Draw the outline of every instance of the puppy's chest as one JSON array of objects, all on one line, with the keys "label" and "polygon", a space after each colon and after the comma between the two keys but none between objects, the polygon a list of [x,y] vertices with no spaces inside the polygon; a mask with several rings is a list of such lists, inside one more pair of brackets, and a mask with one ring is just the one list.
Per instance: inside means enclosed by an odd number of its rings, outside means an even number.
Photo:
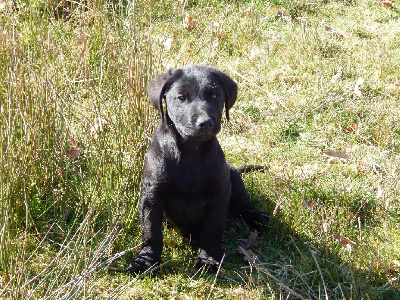
[{"label": "puppy's chest", "polygon": [[166,172],[165,181],[158,186],[157,194],[165,200],[167,204],[180,207],[187,206],[199,206],[204,205],[209,201],[213,201],[213,199],[220,196],[228,182],[227,178],[222,170],[199,169],[193,166],[188,168],[169,168],[168,172]]},{"label": "puppy's chest", "polygon": [[219,180],[211,179],[200,182],[194,182],[189,180],[185,182],[168,182],[167,187],[166,194],[164,198],[165,202],[165,213],[170,219],[178,223],[183,222],[187,223],[196,222],[206,214],[207,210],[212,202],[214,203],[223,200],[222,194],[224,190],[222,182]]},{"label": "puppy's chest", "polygon": [[221,168],[212,170],[208,165],[207,168],[197,168],[196,166],[181,168],[183,167],[171,167],[165,169],[161,177],[163,178],[159,183],[158,191],[161,196],[165,196],[168,198],[173,198],[177,197],[184,198],[199,198],[215,196],[227,182],[224,172],[222,172]]},{"label": "puppy's chest", "polygon": [[222,179],[216,178],[199,179],[195,177],[191,177],[191,174],[189,174],[177,181],[175,180],[171,180],[167,181],[167,190],[168,198],[174,198],[195,199],[208,198],[218,196],[223,187],[224,183]]},{"label": "puppy's chest", "polygon": [[212,196],[213,193],[221,189],[228,182],[229,174],[225,160],[222,156],[216,159],[211,154],[210,157],[205,156],[205,157],[193,159],[182,159],[179,163],[164,161],[165,168],[163,168],[163,176],[168,184],[168,189],[175,192],[177,194],[181,194],[189,196]]}]

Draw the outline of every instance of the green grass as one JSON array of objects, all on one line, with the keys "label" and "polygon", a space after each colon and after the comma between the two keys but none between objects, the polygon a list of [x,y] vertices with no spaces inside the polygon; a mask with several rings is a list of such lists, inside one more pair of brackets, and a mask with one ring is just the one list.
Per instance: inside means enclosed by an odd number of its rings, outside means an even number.
[{"label": "green grass", "polygon": [[[220,0],[186,1],[91,1],[0,0],[0,193],[1,197],[0,236],[0,299],[73,299],[77,298],[144,299],[400,299],[400,165],[400,1],[394,1],[391,9],[374,0],[356,1],[224,1]],[[253,202],[272,216],[271,226],[257,241],[257,245],[244,255],[237,251],[241,239],[246,239],[250,231],[240,220],[229,220],[223,242],[225,254],[223,267],[217,275],[202,274],[193,268],[196,252],[183,244],[178,233],[166,225],[164,231],[165,241],[161,271],[158,275],[131,277],[123,272],[140,244],[137,207],[143,158],[158,116],[147,100],[146,85],[151,78],[168,68],[187,64],[214,65],[236,80],[239,87],[238,100],[230,114],[231,122],[224,121],[219,140],[232,165],[261,164],[268,166],[268,172],[245,174],[244,180]],[[182,27],[186,15],[193,16],[197,24],[190,31]],[[323,151],[346,152],[346,159],[325,155]],[[359,98],[353,91],[358,78],[364,78]],[[170,50],[164,42],[172,36],[176,39]]]}]

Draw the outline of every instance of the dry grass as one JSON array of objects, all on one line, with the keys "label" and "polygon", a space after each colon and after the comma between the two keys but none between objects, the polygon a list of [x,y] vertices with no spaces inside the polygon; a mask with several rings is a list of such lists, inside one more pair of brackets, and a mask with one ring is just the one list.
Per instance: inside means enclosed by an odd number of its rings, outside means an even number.
[{"label": "dry grass", "polygon": [[[64,299],[87,298],[134,299],[226,299],[282,299],[399,299],[400,139],[400,69],[400,29],[398,0],[389,8],[376,1],[271,1],[136,1],[18,1],[0,1],[0,160],[1,227],[0,232],[0,299]],[[249,232],[240,221],[229,221],[224,239],[225,257],[223,267],[217,275],[211,276],[193,270],[194,251],[186,247],[172,229],[165,228],[165,248],[161,273],[156,276],[130,277],[122,273],[140,242],[137,213],[142,160],[157,116],[148,104],[145,89],[150,78],[167,68],[190,63],[213,65],[230,74],[239,84],[239,98],[219,137],[229,161],[238,166],[252,163],[268,165],[267,173],[246,174],[245,183],[255,204],[273,216],[271,226],[253,249],[238,253],[238,238],[245,238]],[[354,88],[359,78],[365,79],[358,91]],[[189,19],[189,29],[183,25],[188,15]]]}]

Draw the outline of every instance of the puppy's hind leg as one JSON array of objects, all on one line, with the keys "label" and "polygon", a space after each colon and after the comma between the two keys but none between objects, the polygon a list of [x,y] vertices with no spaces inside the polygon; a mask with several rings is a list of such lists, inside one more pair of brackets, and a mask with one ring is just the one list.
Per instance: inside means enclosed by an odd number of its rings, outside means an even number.
[{"label": "puppy's hind leg", "polygon": [[232,214],[241,216],[244,221],[248,224],[251,229],[260,232],[264,231],[268,225],[270,217],[264,213],[256,209],[250,202],[250,200],[246,192],[243,181],[238,171],[232,167],[230,167],[230,178],[232,186],[231,191],[232,191],[231,195],[229,211]]}]

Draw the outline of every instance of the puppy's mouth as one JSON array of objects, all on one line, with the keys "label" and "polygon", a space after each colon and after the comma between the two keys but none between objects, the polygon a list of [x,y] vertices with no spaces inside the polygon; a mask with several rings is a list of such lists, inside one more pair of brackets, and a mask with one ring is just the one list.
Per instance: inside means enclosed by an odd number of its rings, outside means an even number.
[{"label": "puppy's mouth", "polygon": [[186,139],[191,140],[201,141],[205,141],[211,138],[216,136],[216,133],[209,131],[204,131],[200,132],[191,132],[187,134],[185,134]]},{"label": "puppy's mouth", "polygon": [[186,129],[181,136],[188,140],[205,141],[210,139],[211,138],[216,136],[220,130],[218,126],[217,127],[207,128],[195,128],[191,127],[187,128]]}]

